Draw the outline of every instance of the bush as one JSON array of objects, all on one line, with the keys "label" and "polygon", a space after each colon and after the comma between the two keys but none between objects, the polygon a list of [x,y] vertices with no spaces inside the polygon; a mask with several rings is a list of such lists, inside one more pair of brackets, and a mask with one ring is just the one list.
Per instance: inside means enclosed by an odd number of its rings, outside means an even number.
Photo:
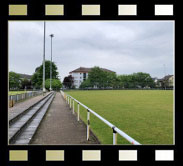
[{"label": "bush", "polygon": [[[62,86],[61,81],[58,79],[52,79],[52,83],[51,83],[53,91],[54,90],[59,90]],[[50,79],[47,79],[45,82],[45,87],[48,91],[50,88]]]},{"label": "bush", "polygon": [[80,86],[81,89],[92,87],[93,87],[89,79],[88,79],[84,81],[83,81]]}]

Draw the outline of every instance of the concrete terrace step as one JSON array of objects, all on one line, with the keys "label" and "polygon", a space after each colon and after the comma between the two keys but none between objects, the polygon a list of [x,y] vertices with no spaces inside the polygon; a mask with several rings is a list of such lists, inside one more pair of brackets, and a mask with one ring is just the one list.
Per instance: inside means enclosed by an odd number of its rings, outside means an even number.
[{"label": "concrete terrace step", "polygon": [[53,100],[54,96],[54,95],[50,97],[52,98],[49,98],[49,99],[36,115],[33,119],[26,127],[17,138],[14,143],[15,144],[21,145],[22,144],[29,144],[31,141],[39,126],[50,105]]},{"label": "concrete terrace step", "polygon": [[17,138],[20,133],[21,135],[21,133],[26,126],[27,128],[27,126],[39,112],[43,107],[44,109],[44,105],[47,105],[47,102],[49,102],[49,99],[53,97],[54,93],[50,93],[50,94],[46,96],[46,97],[42,99],[33,106],[27,110],[24,111],[24,113],[22,113],[16,117],[15,118],[15,119],[11,121],[9,128],[9,143],[13,144],[16,139]]},{"label": "concrete terrace step", "polygon": [[25,101],[21,103],[20,103],[17,105],[11,108],[9,108],[9,125],[18,118],[22,116],[22,115],[26,113],[26,111],[30,110],[32,107],[37,105],[40,101],[44,100],[47,96],[51,94],[52,93],[47,93],[49,94],[45,94],[47,95],[43,97],[42,96],[38,96],[32,99],[27,100],[29,101]]}]

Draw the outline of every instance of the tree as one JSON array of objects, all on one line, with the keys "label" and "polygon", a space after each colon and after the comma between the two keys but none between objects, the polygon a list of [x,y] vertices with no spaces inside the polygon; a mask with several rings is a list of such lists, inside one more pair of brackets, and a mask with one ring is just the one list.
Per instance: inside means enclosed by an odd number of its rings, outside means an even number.
[{"label": "tree", "polygon": [[141,72],[131,74],[127,75],[118,75],[117,77],[116,73],[112,72],[108,72],[103,70],[98,67],[93,67],[95,68],[92,68],[88,75],[88,79],[81,84],[80,88],[96,87],[99,88],[138,88],[151,87],[151,88],[155,86],[155,84],[152,78],[151,78],[150,74]]},{"label": "tree", "polygon": [[[40,65],[40,66],[36,68],[35,72],[32,77],[31,79],[32,83],[35,86],[33,87],[40,88],[41,88],[43,79],[43,65]],[[51,61],[46,60],[45,63],[45,80],[50,79],[50,65]],[[52,79],[58,79],[58,75],[59,73],[57,71],[57,67],[53,61],[52,63]]]},{"label": "tree", "polygon": [[132,75],[120,75],[116,78],[120,81],[118,81],[119,88],[132,88],[134,86],[132,80]]},{"label": "tree", "polygon": [[40,87],[42,84],[42,80],[40,79],[39,78],[40,73],[38,71],[34,73],[31,79],[32,83],[35,88],[40,88]]},{"label": "tree", "polygon": [[87,79],[81,83],[80,88],[83,89],[93,87],[93,86],[90,81],[90,79]]},{"label": "tree", "polygon": [[88,74],[88,79],[90,79],[91,84],[94,86],[99,88],[104,87],[107,85],[107,73],[108,72],[104,71],[98,67],[93,67],[95,68],[92,68],[90,72]]},{"label": "tree", "polygon": [[24,79],[21,79],[21,88],[23,89],[27,88],[25,89],[30,89],[32,84],[31,81],[26,78],[22,78]]},{"label": "tree", "polygon": [[153,80],[150,75],[151,74],[140,72],[136,73],[135,73],[131,76],[133,76],[133,82],[134,82],[136,87],[139,86],[143,88],[146,87],[154,87],[155,85]]},{"label": "tree", "polygon": [[121,88],[139,88],[150,87],[154,87],[155,85],[154,81],[153,80],[150,75],[151,74],[140,72],[136,73],[135,73],[127,75],[122,75],[118,76],[119,82],[120,89]]},{"label": "tree", "polygon": [[20,79],[20,75],[16,73],[11,71],[10,73],[9,71],[9,89],[19,89],[20,88],[20,84],[21,80]]},{"label": "tree", "polygon": [[106,82],[105,87],[113,87],[111,88],[117,87],[117,77],[116,73],[112,72],[106,72]]},{"label": "tree", "polygon": [[73,86],[74,78],[70,75],[66,77],[65,77],[63,81],[63,85],[67,88],[73,88]]},{"label": "tree", "polygon": [[[61,81],[58,79],[52,79],[52,83],[51,83],[53,91],[54,90],[59,90],[62,86]],[[47,79],[45,82],[45,88],[49,90],[50,86],[50,79]]]}]

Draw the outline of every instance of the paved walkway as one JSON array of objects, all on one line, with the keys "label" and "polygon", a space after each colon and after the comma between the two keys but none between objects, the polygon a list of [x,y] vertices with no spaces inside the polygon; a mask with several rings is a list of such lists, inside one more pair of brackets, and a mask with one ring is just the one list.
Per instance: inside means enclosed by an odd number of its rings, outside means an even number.
[{"label": "paved walkway", "polygon": [[44,96],[42,95],[38,95],[40,96],[33,97],[29,99],[27,99],[24,101],[19,102],[14,105],[13,107],[9,108],[9,120],[13,119],[15,117],[19,114],[23,112],[30,107],[36,103],[50,93],[48,91]]},{"label": "paved walkway", "polygon": [[90,136],[90,141],[86,141],[86,126],[83,122],[79,121],[78,123],[76,116],[77,115],[73,115],[72,112],[59,92],[57,92],[55,97],[48,111],[40,125],[38,130],[33,139],[32,144],[50,145],[65,144],[99,144],[99,143],[91,132]]}]

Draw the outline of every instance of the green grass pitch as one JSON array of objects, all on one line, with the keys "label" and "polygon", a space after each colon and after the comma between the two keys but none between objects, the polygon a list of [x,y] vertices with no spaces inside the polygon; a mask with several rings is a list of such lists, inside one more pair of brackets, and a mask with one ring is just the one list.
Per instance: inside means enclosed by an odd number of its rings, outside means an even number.
[{"label": "green grass pitch", "polygon": [[15,95],[20,94],[27,93],[27,91],[10,91],[9,90],[8,95]]},{"label": "green grass pitch", "polygon": [[[173,90],[100,90],[82,91],[65,91],[69,94],[87,106],[110,122],[130,136],[142,144],[173,144],[174,127],[173,122],[174,113],[173,104]],[[103,144],[112,144],[112,129],[110,128],[100,120],[91,114],[90,121],[91,129],[101,142]],[[80,106],[80,116],[82,120],[86,123],[87,116],[87,112],[84,108]],[[118,139],[117,144],[130,144],[124,139],[119,134],[117,137]],[[75,103],[75,111],[77,111],[77,107]]]}]

